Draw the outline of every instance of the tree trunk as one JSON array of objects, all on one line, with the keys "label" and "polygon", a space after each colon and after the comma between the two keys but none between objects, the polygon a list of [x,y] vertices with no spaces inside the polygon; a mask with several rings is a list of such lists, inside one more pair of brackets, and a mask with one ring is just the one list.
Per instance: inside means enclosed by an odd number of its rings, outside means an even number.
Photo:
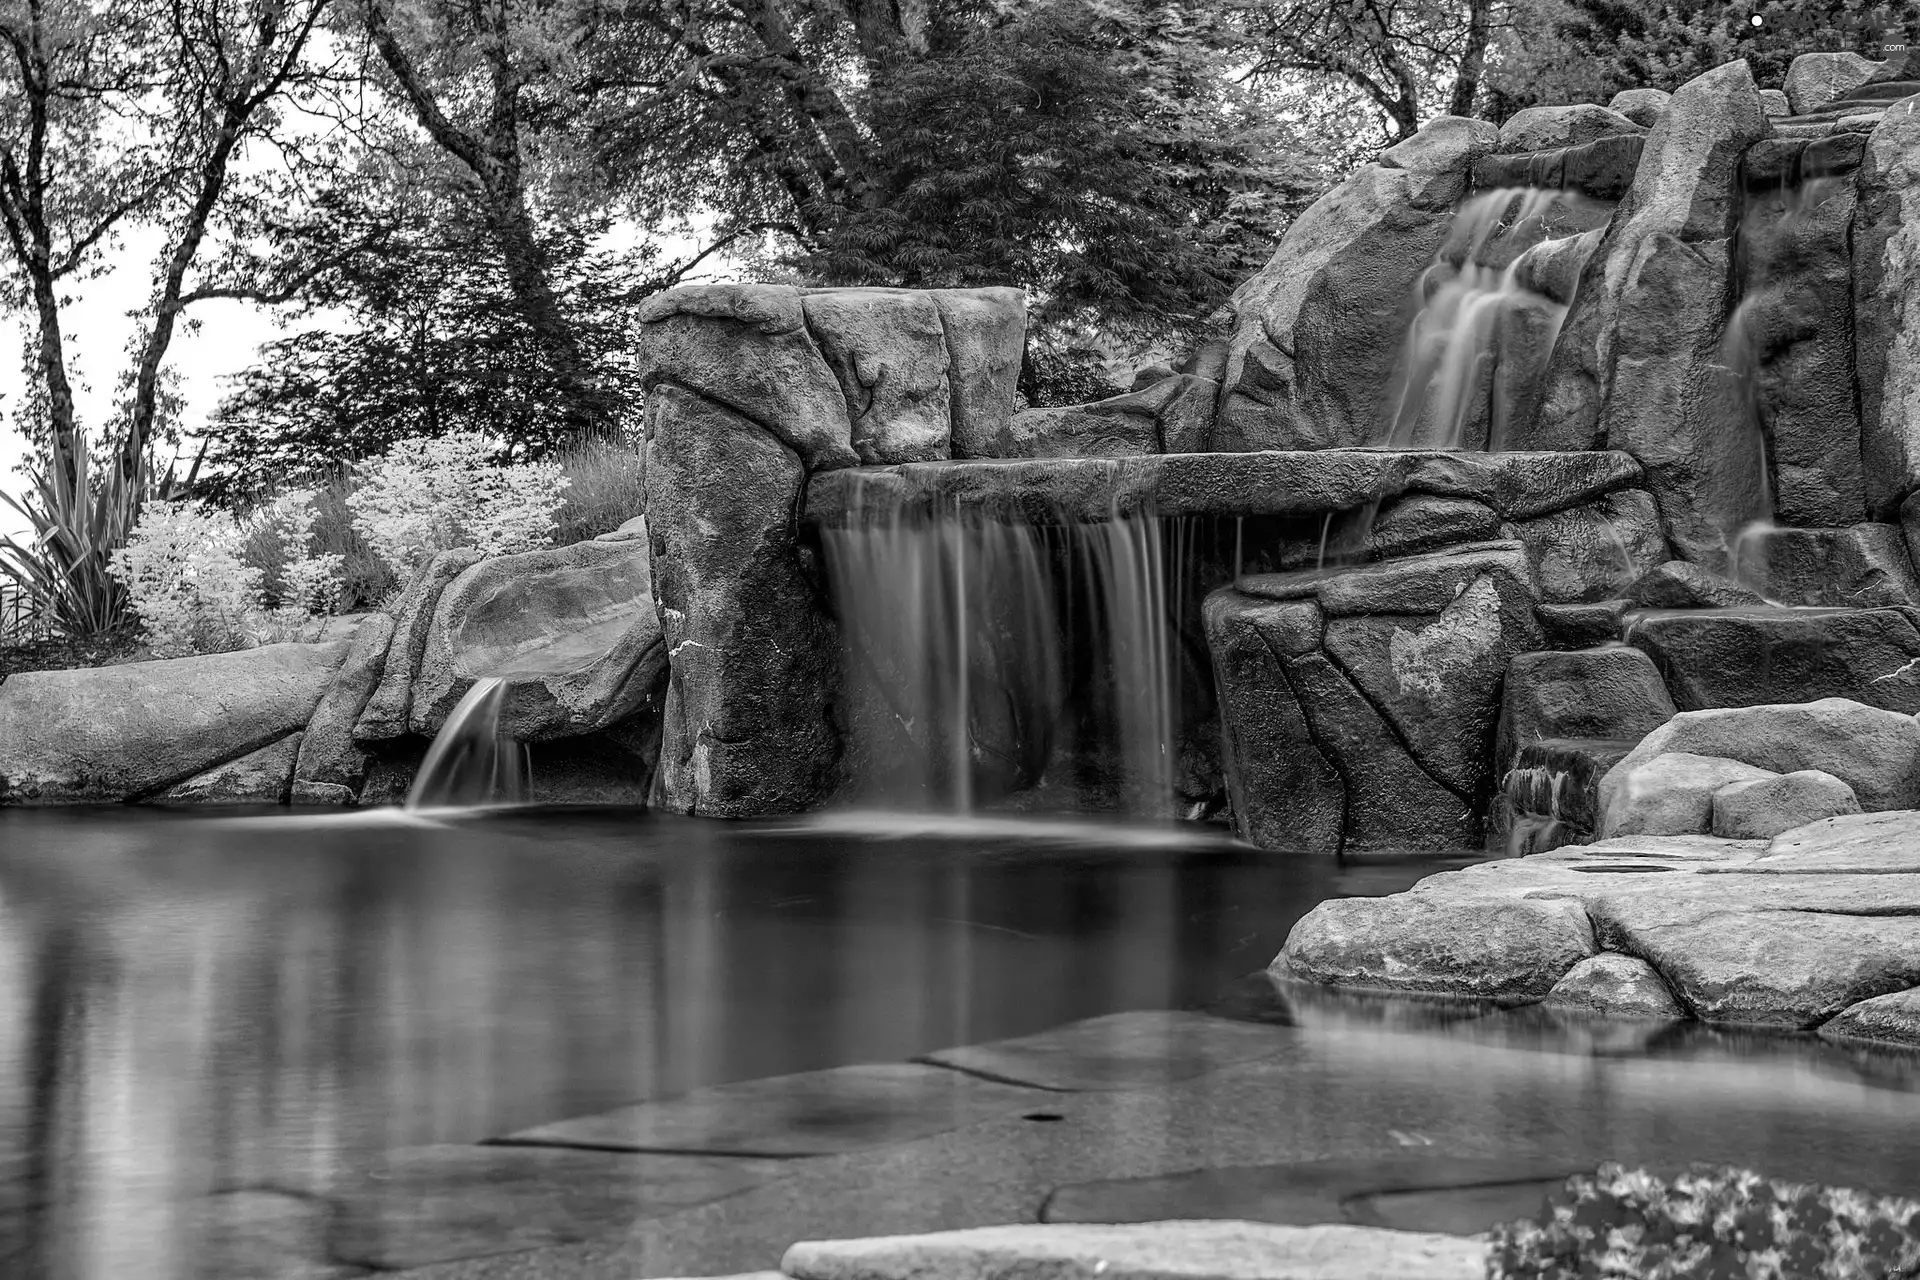
[{"label": "tree trunk", "polygon": [[1471,0],[1468,27],[1459,69],[1452,91],[1448,112],[1457,116],[1471,116],[1479,90],[1492,28],[1491,14],[1492,0]]}]

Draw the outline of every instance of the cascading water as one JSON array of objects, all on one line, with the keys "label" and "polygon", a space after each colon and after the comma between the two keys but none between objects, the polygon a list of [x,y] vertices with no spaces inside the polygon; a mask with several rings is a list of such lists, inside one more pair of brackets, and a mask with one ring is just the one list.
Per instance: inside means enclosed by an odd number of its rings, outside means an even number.
[{"label": "cascading water", "polygon": [[530,769],[525,746],[500,732],[500,713],[508,685],[497,677],[480,678],[455,706],[433,742],[407,796],[404,808],[412,810],[520,803],[530,792]]},{"label": "cascading water", "polygon": [[1166,563],[1160,520],[1126,515],[1090,525],[1037,525],[950,511],[929,514],[889,512],[822,533],[842,637],[854,791],[862,802],[966,812],[1045,785],[1080,805],[1159,817],[1171,813],[1175,768],[1173,670]]},{"label": "cascading water", "polygon": [[[1476,195],[1460,207],[1448,236],[1418,284],[1421,306],[1407,333],[1399,365],[1399,393],[1384,443],[1399,448],[1502,448],[1532,404],[1568,309],[1566,303],[1538,289],[1535,274],[1548,256],[1533,251],[1576,241],[1561,224],[1586,198],[1572,191],[1502,187]],[[1571,258],[1554,269],[1576,278],[1592,244],[1574,244]]]}]

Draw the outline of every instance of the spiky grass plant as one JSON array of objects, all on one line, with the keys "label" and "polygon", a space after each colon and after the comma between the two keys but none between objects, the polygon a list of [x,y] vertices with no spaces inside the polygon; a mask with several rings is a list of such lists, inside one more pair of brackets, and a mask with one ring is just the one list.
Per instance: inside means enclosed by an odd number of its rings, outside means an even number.
[{"label": "spiky grass plant", "polygon": [[84,436],[75,442],[72,480],[61,475],[59,467],[41,462],[29,471],[31,486],[19,497],[0,493],[2,499],[29,523],[31,534],[24,540],[0,535],[0,571],[23,590],[35,609],[53,621],[63,635],[77,640],[98,637],[120,629],[128,620],[128,599],[123,586],[111,573],[112,557],[125,543],[139,515],[145,497],[146,477],[144,465],[130,479],[112,467],[94,476]]}]

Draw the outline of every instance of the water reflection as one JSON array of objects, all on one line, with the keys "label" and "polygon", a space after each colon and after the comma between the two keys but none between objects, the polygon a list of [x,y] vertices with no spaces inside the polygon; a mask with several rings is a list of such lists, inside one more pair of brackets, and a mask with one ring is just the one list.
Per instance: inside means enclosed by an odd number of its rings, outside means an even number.
[{"label": "water reflection", "polygon": [[1196,1002],[1271,956],[1297,912],[1322,895],[1312,868],[1229,846],[1108,850],[1103,834],[1061,827],[1025,843],[1004,823],[988,838],[889,835],[886,822],[767,830],[619,816],[568,819],[532,814],[461,823],[406,818],[205,820],[10,813],[0,816],[0,1137],[7,1277],[189,1276],[208,1230],[181,1207],[232,1187],[318,1194],[389,1148],[478,1141],[541,1123],[710,1084],[855,1062],[897,1060],[955,1043],[1023,1033],[1102,1011]]}]

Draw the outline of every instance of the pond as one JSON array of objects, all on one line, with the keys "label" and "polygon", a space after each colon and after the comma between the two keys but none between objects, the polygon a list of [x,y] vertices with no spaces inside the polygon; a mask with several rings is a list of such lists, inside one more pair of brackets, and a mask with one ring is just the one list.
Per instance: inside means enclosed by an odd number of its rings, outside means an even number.
[{"label": "pond", "polygon": [[1485,1155],[1510,1128],[1538,1155],[1743,1158],[1775,1172],[1920,1192],[1920,1118],[1906,1059],[1847,1053],[1804,1038],[1711,1034],[1582,1038],[1507,1016],[1456,1023],[1371,1010],[1304,1017],[1257,978],[1300,915],[1329,895],[1393,893],[1447,863],[1430,857],[1343,863],[1255,851],[1198,827],[851,815],[732,825],[614,811],[193,817],[104,809],[0,812],[0,1222],[46,1274],[102,1274],[77,1265],[46,1271],[50,1235],[86,1233],[142,1213],[164,1221],[172,1206],[211,1187],[261,1185],[361,1162],[388,1148],[481,1141],[557,1120],[712,1085],[856,1063],[888,1062],[1130,1009],[1198,1009],[1297,1026],[1313,1068],[1283,1084],[1270,1159],[1391,1111],[1407,1143]]}]

